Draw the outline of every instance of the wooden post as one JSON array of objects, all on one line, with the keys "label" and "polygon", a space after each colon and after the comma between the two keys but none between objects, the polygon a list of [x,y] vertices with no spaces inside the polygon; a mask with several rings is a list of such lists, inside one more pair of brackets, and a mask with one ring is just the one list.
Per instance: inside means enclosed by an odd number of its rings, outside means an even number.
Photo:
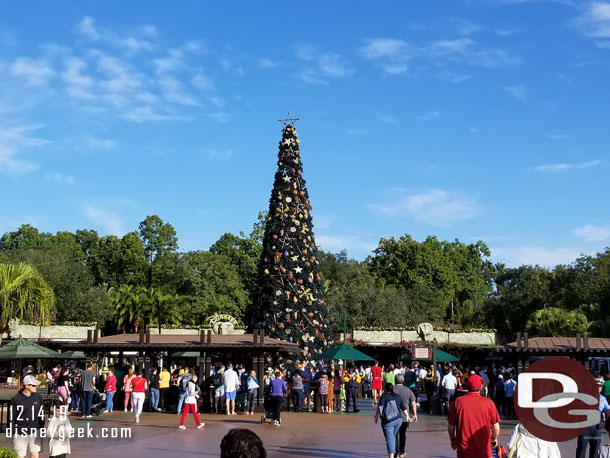
[{"label": "wooden post", "polygon": [[201,346],[205,345],[205,330],[200,330],[200,344]]},{"label": "wooden post", "polygon": [[581,349],[581,335],[582,334],[578,333],[576,335],[576,350],[578,353]]},{"label": "wooden post", "polygon": [[151,342],[151,332],[150,327],[147,326],[146,330],[146,334],[145,338],[146,344],[150,344]]},{"label": "wooden post", "polygon": [[211,345],[212,341],[212,330],[208,330],[207,333],[207,344],[210,345]]},{"label": "wooden post", "polygon": [[[264,346],[264,338],[265,338],[264,334],[264,330],[261,328],[259,331],[259,342],[261,346]],[[264,362],[263,360],[263,364],[264,366]]]},{"label": "wooden post", "polygon": [[97,344],[100,335],[100,331],[97,327],[93,332],[93,343]]},{"label": "wooden post", "polygon": [[522,347],[521,332],[517,332],[516,337],[517,350],[521,351]]},{"label": "wooden post", "polygon": [[145,339],[144,332],[141,328],[139,331],[139,344],[144,344]]},{"label": "wooden post", "polygon": [[526,331],[524,334],[524,344],[523,346],[524,350],[528,350],[529,344],[528,334]]},{"label": "wooden post", "polygon": [[88,331],[87,329],[87,343],[89,344],[93,343],[93,330],[89,329]]}]

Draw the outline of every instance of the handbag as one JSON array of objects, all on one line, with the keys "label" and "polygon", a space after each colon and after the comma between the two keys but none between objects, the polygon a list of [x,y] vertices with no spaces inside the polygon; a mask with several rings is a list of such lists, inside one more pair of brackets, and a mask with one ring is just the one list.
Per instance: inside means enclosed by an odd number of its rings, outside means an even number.
[{"label": "handbag", "polygon": [[519,428],[517,428],[515,436],[513,440],[512,446],[510,448],[507,458],[513,458],[514,455],[516,451],[518,440],[519,442],[520,437],[520,433]]}]

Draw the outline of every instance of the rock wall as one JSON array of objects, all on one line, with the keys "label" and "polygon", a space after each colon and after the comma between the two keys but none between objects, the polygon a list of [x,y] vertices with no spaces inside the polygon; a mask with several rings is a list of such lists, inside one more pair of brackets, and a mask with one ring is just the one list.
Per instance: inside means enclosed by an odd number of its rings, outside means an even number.
[{"label": "rock wall", "polygon": [[81,326],[59,325],[43,326],[19,323],[21,322],[17,319],[9,321],[8,333],[5,332],[2,336],[2,339],[10,338],[15,339],[21,335],[24,339],[51,339],[68,341],[71,340],[87,340],[88,330],[94,330],[96,326]]},{"label": "rock wall", "polygon": [[[455,333],[443,331],[432,331],[429,337],[429,341],[436,339],[438,343],[462,344],[475,345],[485,345],[487,346],[496,344],[496,332],[457,332]],[[421,342],[422,340],[416,331],[405,330],[401,331],[383,331],[353,330],[352,340],[359,340],[364,341],[370,344],[389,344],[400,343],[401,341],[414,342]]]}]

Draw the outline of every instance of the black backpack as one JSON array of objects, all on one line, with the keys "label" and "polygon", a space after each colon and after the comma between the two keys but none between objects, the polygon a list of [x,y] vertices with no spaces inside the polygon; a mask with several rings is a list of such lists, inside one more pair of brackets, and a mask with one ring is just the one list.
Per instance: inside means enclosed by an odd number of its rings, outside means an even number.
[{"label": "black backpack", "polygon": [[221,387],[223,384],[223,373],[219,371],[214,375],[213,382],[214,387],[217,388]]},{"label": "black backpack", "polygon": [[188,383],[191,379],[190,374],[185,374],[181,377],[180,382],[180,388],[181,392],[185,392],[187,391]]}]

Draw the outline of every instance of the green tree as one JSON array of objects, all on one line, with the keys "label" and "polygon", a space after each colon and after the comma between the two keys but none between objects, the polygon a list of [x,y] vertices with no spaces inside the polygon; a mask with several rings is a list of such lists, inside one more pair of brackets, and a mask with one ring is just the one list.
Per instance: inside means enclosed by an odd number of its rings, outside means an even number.
[{"label": "green tree", "polygon": [[235,268],[225,256],[205,251],[193,251],[181,255],[179,260],[178,275],[179,282],[178,289],[178,294],[189,297],[190,305],[184,317],[195,324],[200,324],[209,316],[219,313],[225,313],[233,316],[239,320],[243,320],[249,298],[240,277]]},{"label": "green tree", "polygon": [[120,238],[113,235],[101,237],[96,245],[91,247],[90,261],[96,284],[106,283],[115,289],[125,284],[138,285],[145,285],[147,280],[148,264],[144,252],[144,246],[137,233],[131,232]]},{"label": "green tree", "polygon": [[571,337],[579,333],[583,333],[587,332],[589,326],[589,322],[584,314],[576,310],[569,311],[561,308],[552,307],[550,308],[542,309],[535,312],[532,319],[528,324],[529,332],[533,335],[559,337]]},{"label": "green tree", "polygon": [[178,245],[178,239],[174,227],[168,223],[164,223],[162,219],[156,215],[152,215],[145,218],[139,225],[139,235],[143,243],[144,249],[144,255],[148,263],[147,280],[147,286],[162,286],[165,288],[171,287],[175,288],[175,276],[177,265],[178,256],[176,252]]},{"label": "green tree", "polygon": [[142,292],[143,310],[143,314],[147,325],[159,324],[159,315],[161,318],[161,324],[179,324],[183,322],[183,314],[185,310],[186,302],[186,298],[177,294],[164,294],[161,290],[153,288],[148,288]]},{"label": "green tree", "polygon": [[113,302],[115,306],[115,314],[117,322],[117,326],[125,333],[127,331],[132,331],[138,332],[138,328],[142,325],[145,320],[144,293],[144,287],[126,284],[119,287],[113,291],[112,296]]},{"label": "green tree", "polygon": [[22,320],[37,319],[44,325],[48,325],[54,304],[54,298],[53,291],[36,268],[24,263],[20,263],[16,265],[6,264],[0,264],[0,342],[2,335],[6,330],[11,319],[18,318]]}]

